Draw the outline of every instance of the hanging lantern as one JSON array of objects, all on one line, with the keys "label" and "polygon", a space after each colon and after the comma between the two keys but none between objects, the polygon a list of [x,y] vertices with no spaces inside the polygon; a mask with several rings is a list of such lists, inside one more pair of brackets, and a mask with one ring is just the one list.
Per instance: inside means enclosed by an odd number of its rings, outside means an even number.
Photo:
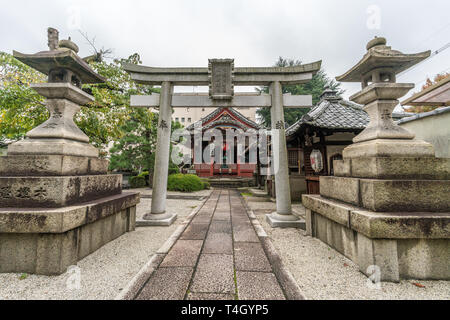
[{"label": "hanging lantern", "polygon": [[313,149],[310,155],[310,161],[312,169],[317,173],[321,172],[323,169],[323,158],[321,153],[320,150],[314,149]]}]

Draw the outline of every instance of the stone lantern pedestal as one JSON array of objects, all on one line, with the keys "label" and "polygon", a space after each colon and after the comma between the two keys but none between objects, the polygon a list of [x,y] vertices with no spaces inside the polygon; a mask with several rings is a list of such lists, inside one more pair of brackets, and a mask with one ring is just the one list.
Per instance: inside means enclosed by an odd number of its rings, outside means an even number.
[{"label": "stone lantern pedestal", "polygon": [[98,157],[99,151],[89,143],[89,138],[75,125],[73,118],[82,106],[93,100],[94,98],[80,89],[81,81],[92,82],[101,82],[102,78],[94,73],[86,63],[80,59],[72,49],[58,48],[53,44],[55,49],[31,55],[26,55],[14,52],[16,58],[49,75],[49,81],[56,81],[51,77],[52,73],[71,75],[66,83],[63,78],[56,82],[32,85],[33,89],[47,98],[46,105],[50,113],[50,119],[27,133],[26,139],[10,144],[7,157],[0,157],[0,272],[24,272],[33,274],[54,275],[66,272],[67,268],[99,248],[106,243],[135,228],[136,205],[139,201],[139,193],[123,193],[121,189],[121,175],[108,174],[108,161]]},{"label": "stone lantern pedestal", "polygon": [[320,176],[320,195],[303,195],[303,203],[307,210],[307,234],[318,238],[349,258],[359,265],[361,271],[375,280],[396,281],[403,279],[450,279],[450,159],[435,158],[433,146],[426,142],[414,139],[413,134],[398,126],[392,121],[391,114],[400,97],[413,88],[412,84],[395,83],[395,74],[402,71],[429,56],[429,52],[412,55],[407,55],[387,47],[384,38],[377,38],[368,43],[368,52],[360,62],[348,72],[336,80],[343,81],[362,81],[363,90],[350,97],[352,101],[363,104],[371,119],[366,129],[353,139],[354,143],[343,150],[343,160],[334,161],[335,176]]}]

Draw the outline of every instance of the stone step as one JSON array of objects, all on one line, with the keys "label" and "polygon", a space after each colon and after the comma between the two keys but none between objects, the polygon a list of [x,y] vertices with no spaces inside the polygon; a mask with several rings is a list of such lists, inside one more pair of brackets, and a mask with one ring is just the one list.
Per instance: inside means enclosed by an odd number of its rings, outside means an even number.
[{"label": "stone step", "polygon": [[321,196],[342,201],[359,207],[378,212],[395,212],[399,211],[410,212],[430,211],[441,212],[446,212],[450,211],[450,180],[395,180],[367,179],[327,176],[320,176],[320,192]]}]

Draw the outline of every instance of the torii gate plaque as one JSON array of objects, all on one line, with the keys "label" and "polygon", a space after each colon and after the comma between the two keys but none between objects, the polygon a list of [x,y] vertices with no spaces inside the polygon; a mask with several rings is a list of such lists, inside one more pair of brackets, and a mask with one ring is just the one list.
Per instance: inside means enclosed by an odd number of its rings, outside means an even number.
[{"label": "torii gate plaque", "polygon": [[[161,93],[148,96],[131,96],[131,106],[138,107],[159,107],[159,119],[151,211],[143,216],[148,225],[171,225],[176,218],[176,214],[169,214],[165,212],[170,142],[172,107],[204,108],[209,107],[271,107],[272,147],[275,166],[276,203],[277,211],[265,217],[272,227],[297,227],[301,225],[300,220],[292,214],[286,141],[283,108],[299,108],[312,106],[312,96],[282,94],[282,84],[298,84],[310,81],[312,77],[321,67],[321,61],[292,67],[278,67],[234,68],[234,59],[209,59],[208,68],[160,68],[148,67],[131,64],[124,65],[124,69],[130,73],[132,79],[139,83],[154,85],[161,85]],[[209,86],[209,96],[173,94],[173,89],[175,85],[194,86],[198,85]],[[270,94],[234,94],[234,85],[246,86],[253,85],[268,85]]]}]

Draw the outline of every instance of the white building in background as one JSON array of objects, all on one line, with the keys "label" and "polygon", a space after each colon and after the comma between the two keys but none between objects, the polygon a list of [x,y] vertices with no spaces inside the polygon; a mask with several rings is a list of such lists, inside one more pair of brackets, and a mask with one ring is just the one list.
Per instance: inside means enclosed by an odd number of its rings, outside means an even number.
[{"label": "white building in background", "polygon": [[[173,108],[174,111],[172,115],[172,120],[178,122],[186,127],[212,113],[216,108]],[[256,108],[234,108],[239,112],[248,119],[256,123]]]},{"label": "white building in background", "polygon": [[[218,108],[216,107],[206,107],[184,108],[173,108],[172,120],[178,122],[186,127],[200,120],[210,114]],[[254,122],[258,122],[257,119],[257,108],[241,107],[234,107],[239,113],[248,119]],[[192,93],[182,92],[176,94],[179,94],[188,96],[193,95],[202,95],[206,96],[209,94],[206,92],[196,92]],[[239,92],[241,95],[246,93]]]}]

